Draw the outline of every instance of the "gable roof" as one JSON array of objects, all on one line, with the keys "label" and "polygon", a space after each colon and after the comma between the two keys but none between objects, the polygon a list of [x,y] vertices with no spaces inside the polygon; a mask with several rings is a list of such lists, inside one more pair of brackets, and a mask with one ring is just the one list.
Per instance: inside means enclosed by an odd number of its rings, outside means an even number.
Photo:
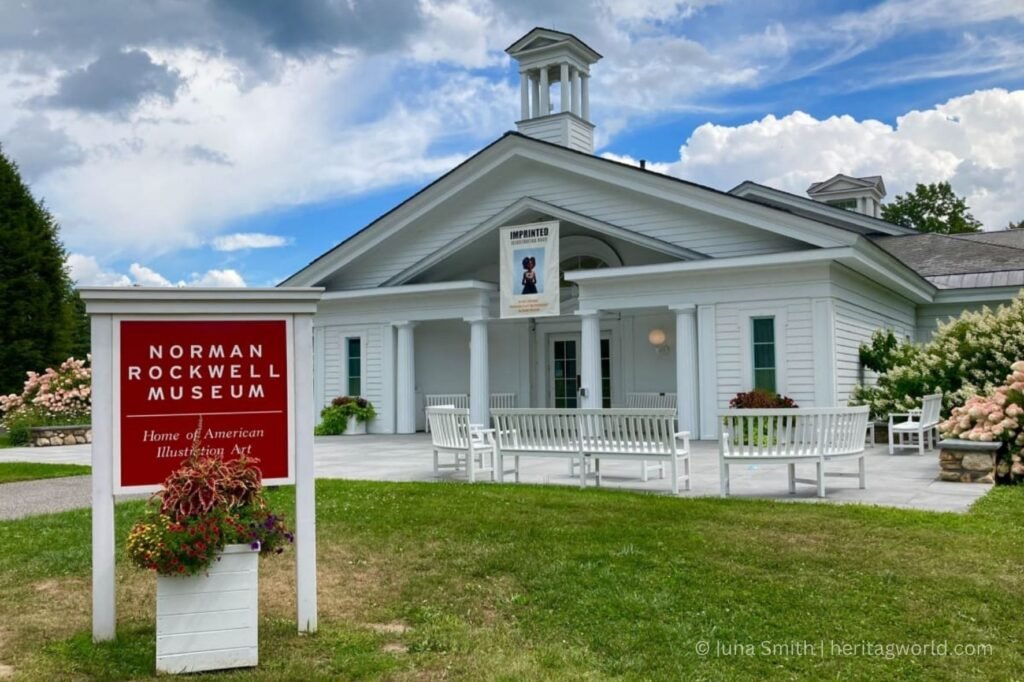
[{"label": "gable roof", "polygon": [[456,191],[509,158],[517,155],[537,161],[555,164],[562,162],[562,167],[586,174],[597,175],[626,189],[643,193],[805,242],[818,247],[851,244],[861,232],[848,224],[830,224],[813,215],[801,215],[787,207],[773,205],[632,165],[582,152],[510,131],[412,195],[283,281],[279,286],[293,286],[305,282],[320,282],[393,231],[401,228],[450,193]]},{"label": "gable roof", "polygon": [[914,229],[893,224],[881,219],[845,209],[748,180],[731,189],[730,193],[750,200],[793,212],[795,214],[858,233],[865,235],[877,234],[900,235],[908,235],[919,234]]},{"label": "gable roof", "polygon": [[837,185],[850,185],[857,187],[874,190],[883,196],[886,194],[884,183],[882,177],[877,175],[860,177],[856,177],[838,173],[828,180],[812,183],[806,191],[808,195],[812,195],[820,193],[826,193],[836,188]]},{"label": "gable roof", "polygon": [[603,56],[583,41],[573,34],[565,32],[537,26],[506,48],[505,52],[512,55],[532,48],[530,43],[549,41],[542,47],[548,47],[553,44],[560,43],[571,44],[581,50],[594,62],[601,60]]}]

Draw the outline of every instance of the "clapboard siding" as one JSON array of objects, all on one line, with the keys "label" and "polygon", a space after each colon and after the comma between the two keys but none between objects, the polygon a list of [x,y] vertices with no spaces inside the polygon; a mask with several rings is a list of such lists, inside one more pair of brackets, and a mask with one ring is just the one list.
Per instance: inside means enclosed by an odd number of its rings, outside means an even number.
[{"label": "clapboard siding", "polygon": [[328,404],[333,398],[347,394],[347,368],[344,339],[349,337],[360,336],[363,340],[363,367],[362,396],[376,405],[380,404],[384,397],[383,392],[382,339],[380,325],[336,325],[324,327],[323,370],[323,395],[317,397],[321,406]]},{"label": "clapboard siding", "polygon": [[761,254],[804,248],[801,242],[700,212],[551,167],[524,160],[502,166],[483,180],[464,190],[402,231],[400,240],[387,240],[356,261],[343,268],[328,283],[330,289],[351,289],[377,286],[435,252],[448,248],[451,243],[519,199],[529,197],[676,245],[717,257]]},{"label": "clapboard siding", "polygon": [[752,389],[752,349],[749,326],[751,317],[775,315],[776,319],[776,351],[782,365],[779,369],[779,391],[792,398],[800,405],[810,406],[814,404],[815,384],[811,298],[800,298],[767,302],[722,304],[716,306],[716,365],[719,408],[724,409],[736,393]]},{"label": "clapboard siding", "polygon": [[835,304],[835,327],[837,404],[846,405],[854,386],[862,382],[872,386],[877,377],[874,373],[865,368],[862,372],[859,356],[859,346],[863,343],[868,342],[876,329],[890,329],[901,339],[911,338],[913,331],[913,325],[902,319],[879,312],[847,301],[837,300]]}]

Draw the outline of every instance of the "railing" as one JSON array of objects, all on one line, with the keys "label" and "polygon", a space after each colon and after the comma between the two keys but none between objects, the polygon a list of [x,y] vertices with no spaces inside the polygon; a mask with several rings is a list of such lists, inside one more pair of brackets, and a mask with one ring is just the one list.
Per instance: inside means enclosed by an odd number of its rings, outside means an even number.
[{"label": "railing", "polygon": [[677,408],[677,393],[639,392],[628,392],[626,395],[626,407],[640,409],[673,409]]},{"label": "railing", "polygon": [[[458,394],[425,394],[425,408],[444,406],[466,409],[470,408],[469,401],[469,394],[462,393]],[[515,408],[517,401],[517,393],[491,393],[489,403],[490,408]],[[427,432],[431,431],[430,421],[427,419],[425,426]]]}]

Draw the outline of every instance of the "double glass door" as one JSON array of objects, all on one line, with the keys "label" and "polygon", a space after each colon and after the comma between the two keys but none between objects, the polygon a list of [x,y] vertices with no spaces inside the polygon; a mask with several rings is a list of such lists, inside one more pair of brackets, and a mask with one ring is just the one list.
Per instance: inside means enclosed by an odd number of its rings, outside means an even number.
[{"label": "double glass door", "polygon": [[[579,407],[580,365],[580,334],[561,334],[550,336],[550,403],[553,407],[573,409]],[[601,352],[603,407],[611,407],[611,380],[610,339],[602,338],[600,344]]]}]

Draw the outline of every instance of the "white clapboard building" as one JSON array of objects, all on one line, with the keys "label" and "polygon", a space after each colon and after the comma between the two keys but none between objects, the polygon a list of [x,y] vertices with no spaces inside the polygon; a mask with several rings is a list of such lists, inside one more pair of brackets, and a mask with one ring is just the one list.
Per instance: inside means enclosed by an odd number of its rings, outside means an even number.
[{"label": "white clapboard building", "polygon": [[[516,131],[507,133],[286,280],[283,285],[326,287],[315,321],[315,391],[319,406],[340,395],[362,395],[378,408],[371,433],[407,433],[424,429],[424,407],[429,401],[471,406],[473,421],[486,422],[489,403],[527,407],[619,406],[676,399],[681,426],[702,439],[715,438],[715,415],[737,392],[763,387],[790,396],[802,407],[844,405],[853,386],[864,378],[857,347],[879,328],[891,329],[901,337],[923,339],[948,315],[1010,300],[1024,281],[1024,230],[957,237],[918,234],[878,219],[884,188],[882,178],[839,175],[811,186],[806,198],[747,181],[726,192],[596,156],[589,102],[589,78],[601,55],[573,35],[537,27],[508,48],[521,77],[521,109]],[[556,314],[503,316],[502,286],[523,297],[525,256],[507,264],[516,272],[501,276],[502,227],[553,225],[557,250],[542,254],[556,260],[562,281],[544,283],[549,296],[557,286]]]}]

